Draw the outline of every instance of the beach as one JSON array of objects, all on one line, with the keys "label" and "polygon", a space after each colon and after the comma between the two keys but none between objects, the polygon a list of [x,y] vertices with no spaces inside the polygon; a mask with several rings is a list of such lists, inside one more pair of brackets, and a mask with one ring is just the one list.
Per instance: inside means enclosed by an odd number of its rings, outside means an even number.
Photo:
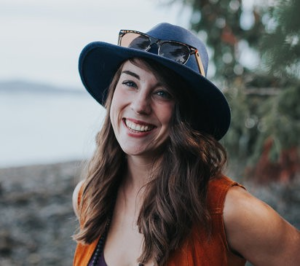
[{"label": "beach", "polygon": [[0,266],[51,265],[71,265],[75,248],[75,243],[71,238],[77,228],[78,224],[72,209],[72,193],[75,186],[80,178],[82,162],[78,161],[45,165],[36,165],[20,167],[0,169],[0,261]]},{"label": "beach", "polygon": [[[35,165],[0,169],[0,266],[55,265],[71,265],[76,244],[71,237],[79,226],[72,208],[72,191],[81,178],[84,161],[71,161],[62,163]],[[248,181],[243,183],[249,191],[269,204],[280,213],[291,223],[299,229],[300,225],[300,179],[296,178],[289,184],[272,183],[267,186],[258,185]]]}]

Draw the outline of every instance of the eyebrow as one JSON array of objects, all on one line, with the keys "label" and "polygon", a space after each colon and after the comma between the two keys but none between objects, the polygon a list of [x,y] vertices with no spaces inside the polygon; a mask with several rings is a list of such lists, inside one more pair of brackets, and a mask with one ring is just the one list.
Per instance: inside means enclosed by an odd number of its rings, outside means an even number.
[{"label": "eyebrow", "polygon": [[128,70],[124,70],[124,72],[123,70],[121,74],[124,74],[122,73],[130,75],[140,80],[139,74],[138,76],[136,73],[135,73]]},{"label": "eyebrow", "polygon": [[[133,72],[128,70],[125,70],[120,73],[122,74],[127,74],[132,76],[138,79],[139,80],[140,80],[140,76],[137,74]],[[160,82],[158,82],[155,87],[159,87],[161,86],[165,87],[170,93],[170,91],[167,86],[166,86]]]}]

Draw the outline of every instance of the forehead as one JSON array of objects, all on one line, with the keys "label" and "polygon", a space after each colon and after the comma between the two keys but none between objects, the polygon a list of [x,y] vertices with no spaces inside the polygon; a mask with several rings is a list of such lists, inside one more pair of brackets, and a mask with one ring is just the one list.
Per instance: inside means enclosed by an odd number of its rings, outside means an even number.
[{"label": "forehead", "polygon": [[143,75],[143,77],[152,78],[154,78],[160,83],[167,88],[172,89],[170,88],[169,87],[169,83],[166,77],[164,77],[162,71],[165,68],[162,66],[159,67],[159,70],[157,69],[158,65],[138,58],[134,58],[134,59],[127,60],[123,65],[121,72],[126,69],[127,70],[131,70],[136,71]]},{"label": "forehead", "polygon": [[151,73],[153,72],[152,70],[146,62],[141,59],[140,59],[134,58],[136,59],[132,59],[125,61],[124,65],[123,63],[122,71],[125,68],[140,69]]}]

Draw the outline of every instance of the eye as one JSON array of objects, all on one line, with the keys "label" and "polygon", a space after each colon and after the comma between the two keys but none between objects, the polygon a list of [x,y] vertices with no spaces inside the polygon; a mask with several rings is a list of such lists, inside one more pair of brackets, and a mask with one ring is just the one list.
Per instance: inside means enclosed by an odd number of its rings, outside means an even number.
[{"label": "eye", "polygon": [[157,91],[155,93],[156,95],[165,99],[172,99],[173,97],[168,91],[162,90]]},{"label": "eye", "polygon": [[136,88],[137,86],[138,85],[134,82],[129,80],[126,80],[122,82],[122,84],[127,86],[130,87]]}]

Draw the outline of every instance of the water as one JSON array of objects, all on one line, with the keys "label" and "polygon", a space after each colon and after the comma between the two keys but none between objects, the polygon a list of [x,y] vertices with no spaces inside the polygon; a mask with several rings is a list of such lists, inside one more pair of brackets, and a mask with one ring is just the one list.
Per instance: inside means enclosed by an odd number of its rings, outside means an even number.
[{"label": "water", "polygon": [[95,148],[94,139],[97,132],[101,127],[105,111],[95,100],[86,93],[38,93],[14,92],[0,91],[0,167],[6,167],[33,164],[58,162],[72,160],[80,160],[89,158]]}]

